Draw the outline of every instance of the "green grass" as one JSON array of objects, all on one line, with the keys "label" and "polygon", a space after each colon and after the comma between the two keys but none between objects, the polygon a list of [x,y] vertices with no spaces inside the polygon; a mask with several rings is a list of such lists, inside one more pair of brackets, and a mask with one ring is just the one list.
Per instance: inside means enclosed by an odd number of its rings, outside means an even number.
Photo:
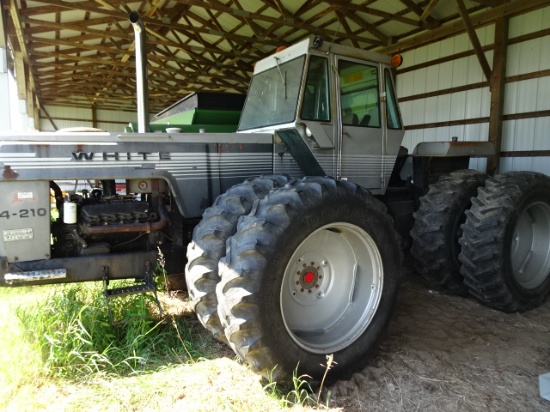
[{"label": "green grass", "polygon": [[268,384],[238,361],[226,347],[213,339],[197,320],[184,301],[161,294],[164,316],[159,319],[158,310],[149,293],[110,300],[109,306],[101,293],[101,284],[77,284],[64,286],[30,287],[0,290],[0,410],[15,411],[155,411],[254,411],[307,410],[319,408],[303,377],[295,377],[293,388],[281,388]]},{"label": "green grass", "polygon": [[72,285],[62,288],[54,288],[45,300],[29,306],[16,309],[16,314],[30,343],[41,355],[45,373],[50,376],[57,376],[65,378],[79,378],[97,372],[111,373],[121,376],[175,362],[186,362],[209,355],[190,335],[192,330],[184,318],[174,318],[160,319],[152,314],[151,308],[156,307],[149,293],[114,299],[108,302],[103,296],[99,285]]}]

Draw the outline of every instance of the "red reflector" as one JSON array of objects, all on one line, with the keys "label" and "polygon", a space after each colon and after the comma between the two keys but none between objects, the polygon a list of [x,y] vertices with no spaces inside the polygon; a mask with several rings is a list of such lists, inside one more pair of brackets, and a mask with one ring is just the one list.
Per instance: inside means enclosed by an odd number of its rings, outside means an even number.
[{"label": "red reflector", "polygon": [[313,282],[315,275],[311,272],[306,272],[304,276],[304,280],[306,283],[310,283]]}]

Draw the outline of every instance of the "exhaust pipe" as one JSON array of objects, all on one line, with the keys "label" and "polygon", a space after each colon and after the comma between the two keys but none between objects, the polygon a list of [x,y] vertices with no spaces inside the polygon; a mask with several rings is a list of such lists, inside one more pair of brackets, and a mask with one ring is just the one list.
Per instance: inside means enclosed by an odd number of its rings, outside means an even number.
[{"label": "exhaust pipe", "polygon": [[138,126],[138,133],[144,133],[149,132],[149,109],[148,86],[146,47],[145,27],[137,11],[132,11],[130,14],[130,21],[134,29],[135,39],[135,58],[136,74],[137,96]]}]

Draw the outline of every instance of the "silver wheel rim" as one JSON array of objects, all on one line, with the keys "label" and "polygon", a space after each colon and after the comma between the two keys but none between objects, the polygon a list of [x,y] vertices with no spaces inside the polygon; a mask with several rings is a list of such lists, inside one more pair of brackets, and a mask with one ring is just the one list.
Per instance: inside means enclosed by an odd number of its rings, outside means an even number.
[{"label": "silver wheel rim", "polygon": [[348,223],[332,223],[318,229],[309,235],[298,247],[292,256],[285,270],[280,297],[281,310],[286,329],[294,341],[305,350],[316,353],[332,353],[347,347],[362,335],[371,322],[380,302],[383,286],[383,268],[381,256],[377,246],[369,234],[359,227]]},{"label": "silver wheel rim", "polygon": [[550,207],[547,203],[541,202],[537,202],[528,206],[520,215],[514,229],[511,251],[511,259],[513,274],[515,279],[520,286],[526,289],[532,289],[538,287],[547,279],[550,269]]}]

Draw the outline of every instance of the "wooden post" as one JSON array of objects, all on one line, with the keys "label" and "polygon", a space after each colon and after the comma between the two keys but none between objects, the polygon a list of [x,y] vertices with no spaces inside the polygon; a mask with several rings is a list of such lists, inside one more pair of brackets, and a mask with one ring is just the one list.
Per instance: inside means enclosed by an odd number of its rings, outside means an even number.
[{"label": "wooden post", "polygon": [[12,126],[11,123],[10,103],[9,92],[9,78],[8,71],[7,54],[8,52],[6,47],[0,47],[0,94],[2,98],[0,102],[0,131],[10,130]]},{"label": "wooden post", "polygon": [[17,93],[18,99],[23,100],[27,99],[27,91],[28,77],[25,69],[24,54],[21,52],[14,52],[14,61],[17,89]]},{"label": "wooden post", "polygon": [[494,50],[493,61],[493,68],[490,80],[491,103],[490,104],[489,135],[488,139],[495,147],[495,156],[488,159],[487,172],[489,175],[493,175],[499,171],[503,124],[503,112],[505,93],[507,52],[508,40],[508,17],[501,17],[496,19],[495,28]]},{"label": "wooden post", "polygon": [[92,128],[96,128],[98,127],[97,114],[97,109],[95,101],[91,106],[92,122]]}]

